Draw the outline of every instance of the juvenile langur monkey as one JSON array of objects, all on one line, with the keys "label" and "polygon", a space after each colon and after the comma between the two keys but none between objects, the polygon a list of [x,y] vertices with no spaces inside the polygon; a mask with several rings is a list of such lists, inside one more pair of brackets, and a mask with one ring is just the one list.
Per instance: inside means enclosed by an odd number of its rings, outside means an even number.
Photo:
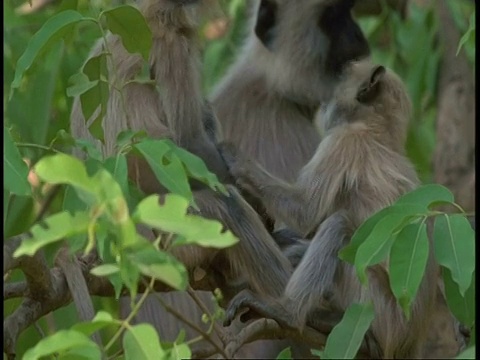
[{"label": "juvenile langur monkey", "polygon": [[418,358],[428,332],[427,327],[436,293],[436,266],[430,253],[426,272],[412,306],[411,319],[407,320],[390,289],[387,264],[383,263],[368,269],[369,284],[367,289],[361,286],[353,266],[338,259],[338,251],[348,244],[353,232],[364,220],[377,211],[391,204],[401,195],[415,188],[420,183],[412,165],[403,153],[411,104],[403,83],[396,75],[381,66],[374,66],[368,61],[353,63],[345,72],[331,99],[321,107],[318,119],[323,127],[325,136],[312,158],[302,169],[295,183],[288,183],[272,175],[257,163],[242,156],[236,159],[230,158],[230,169],[240,186],[260,198],[269,213],[276,219],[304,235],[315,233],[312,240],[289,281],[279,303],[267,306],[250,294],[241,294],[233,300],[227,316],[227,324],[233,317],[237,309],[246,305],[260,314],[271,315],[283,325],[303,328],[322,301],[328,300],[329,305],[343,311],[354,302],[373,301],[376,315],[370,330],[379,348],[371,350],[371,357],[394,358]]},{"label": "juvenile langur monkey", "polygon": [[369,56],[369,45],[351,14],[355,0],[254,0],[255,13],[251,20],[248,38],[236,61],[216,88],[211,97],[212,104],[221,124],[225,141],[236,145],[243,153],[256,160],[269,172],[283,180],[294,181],[299,171],[313,155],[320,139],[313,122],[315,112],[319,105],[319,95],[324,96],[330,92],[337,76],[349,61]]},{"label": "juvenile langur monkey", "polygon": [[[157,92],[155,86],[132,82],[125,84],[139,73],[142,67],[141,55],[128,53],[123,46],[120,37],[111,34],[107,36],[109,73],[114,86],[123,88],[123,96],[112,87],[103,123],[105,144],[95,140],[96,144],[106,157],[115,154],[115,140],[122,130],[145,130],[149,136],[156,138],[170,138],[179,145],[201,157],[222,182],[229,182],[229,174],[213,140],[215,133],[215,116],[202,99],[200,87],[200,55],[196,36],[200,16],[204,10],[215,6],[216,1],[210,0],[183,1],[179,0],[143,0],[138,4],[152,32],[153,40],[149,61],[151,77],[161,90]],[[183,262],[192,275],[197,267],[212,270],[206,274],[221,273],[223,280],[244,278],[255,292],[280,296],[291,273],[291,266],[263,225],[260,218],[238,193],[233,186],[228,185],[229,197],[219,194],[204,186],[194,189],[195,200],[203,216],[219,220],[241,240],[232,248],[222,251],[193,246],[177,247],[173,254]],[[129,177],[146,193],[165,193],[165,189],[159,184],[146,162],[133,156],[128,156]],[[88,128],[97,114],[85,121],[78,97],[74,103],[71,119],[71,129],[74,137],[93,140]],[[98,56],[104,49],[103,41],[99,41],[90,57]],[[145,235],[153,235],[148,230]]]}]

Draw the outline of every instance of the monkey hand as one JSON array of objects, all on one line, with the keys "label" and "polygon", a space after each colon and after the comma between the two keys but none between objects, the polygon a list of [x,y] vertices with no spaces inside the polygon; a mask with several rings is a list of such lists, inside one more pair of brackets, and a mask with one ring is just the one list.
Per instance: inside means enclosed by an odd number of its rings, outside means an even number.
[{"label": "monkey hand", "polygon": [[239,319],[242,322],[246,322],[251,319],[264,317],[265,318],[270,318],[274,320],[281,326],[285,328],[295,329],[295,327],[292,323],[291,319],[286,311],[280,305],[275,303],[271,304],[266,303],[260,299],[248,289],[245,289],[234,297],[231,301],[225,313],[224,326],[229,326],[243,309],[248,308],[248,311],[241,313]]}]

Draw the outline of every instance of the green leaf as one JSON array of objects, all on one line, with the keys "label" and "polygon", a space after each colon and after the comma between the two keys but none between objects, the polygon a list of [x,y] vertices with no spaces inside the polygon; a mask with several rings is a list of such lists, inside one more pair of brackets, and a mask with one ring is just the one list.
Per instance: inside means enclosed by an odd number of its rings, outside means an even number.
[{"label": "green leaf", "polygon": [[21,80],[24,74],[30,67],[41,53],[47,49],[52,43],[67,32],[71,26],[72,26],[83,20],[88,20],[78,12],[71,10],[67,10],[51,17],[45,23],[38,32],[33,35],[28,44],[27,48],[17,62],[14,80],[11,85],[11,97],[13,89],[20,87]]},{"label": "green leaf", "polygon": [[443,186],[438,184],[429,184],[427,185],[420,186],[414,190],[404,195],[397,200],[394,205],[401,205],[414,204],[417,206],[423,206],[427,211],[430,205],[437,202],[454,203],[454,197],[450,190]]},{"label": "green leaf", "polygon": [[473,12],[470,18],[469,23],[469,27],[466,32],[461,38],[457,49],[456,55],[457,57],[460,52],[461,48],[467,43],[471,36],[475,34],[475,12]]},{"label": "green leaf", "polygon": [[373,306],[370,302],[369,304],[352,304],[346,311],[341,321],[334,327],[327,340],[323,354],[322,359],[353,359],[361,345],[363,338],[374,318],[374,311]]},{"label": "green leaf", "polygon": [[445,290],[446,300],[449,308],[459,321],[466,326],[471,327],[475,321],[475,271],[473,274],[473,279],[472,283],[463,296],[460,293],[458,285],[452,278],[451,272],[447,268],[442,268],[442,273],[445,286]]},{"label": "green leaf", "polygon": [[292,354],[291,349],[292,348],[288,347],[286,348],[280,352],[276,358],[278,360],[288,360],[292,359]]},{"label": "green leaf", "polygon": [[111,32],[120,36],[122,40],[122,43],[126,50],[131,53],[140,53],[146,62],[148,60],[150,51],[152,44],[152,34],[142,14],[135,8],[128,5],[124,5],[102,12],[106,19],[108,28]]},{"label": "green leaf", "polygon": [[101,353],[96,344],[85,335],[80,332],[73,330],[60,330],[55,333],[41,340],[32,348],[25,352],[23,359],[26,360],[36,360],[46,356],[55,354],[56,353],[63,354],[72,349],[83,349],[96,356],[94,357],[88,357],[92,359],[101,359]]},{"label": "green leaf", "polygon": [[123,346],[125,353],[125,360],[157,360],[166,359],[166,355],[160,344],[157,332],[150,324],[141,324],[130,327],[125,333],[123,340]]},{"label": "green leaf", "polygon": [[456,357],[456,359],[476,359],[476,348],[475,346],[471,346],[465,350]]},{"label": "green leaf", "polygon": [[463,215],[444,215],[436,218],[434,229],[434,246],[436,258],[439,264],[449,269],[451,272],[453,280],[459,285],[460,294],[464,296],[471,283],[473,271],[475,270],[475,234],[468,220]]},{"label": "green leaf", "polygon": [[[174,156],[174,164],[169,167],[163,164],[167,153],[172,150],[166,141],[159,141],[147,140],[139,143],[134,146],[142,155],[146,159],[160,183],[166,187],[170,192],[181,195],[190,201],[193,197],[188,181],[188,179],[182,165],[179,161],[178,157]],[[165,160],[169,163],[168,159]]]},{"label": "green leaf", "polygon": [[[84,73],[78,73],[73,75],[69,78],[69,82],[71,85],[66,90],[67,96],[71,97],[75,97],[80,95],[84,93],[92,88],[98,84],[98,80],[91,81]],[[90,118],[86,116],[84,110],[84,115],[86,119]]]},{"label": "green leaf", "polygon": [[167,194],[161,206],[157,195],[150,196],[140,202],[132,218],[137,222],[141,222],[149,226],[163,230],[163,231],[180,235],[183,239],[181,243],[177,241],[177,244],[195,244],[206,247],[221,248],[229,247],[238,242],[238,239],[228,230],[224,231],[222,224],[215,220],[206,219],[198,216],[187,214],[188,202],[185,198],[174,194]]},{"label": "green leaf", "polygon": [[79,159],[66,154],[61,153],[50,156],[44,157],[35,165],[34,169],[37,175],[43,180],[52,184],[68,184],[87,192],[91,193],[93,188],[91,180],[88,176],[84,164]]},{"label": "green leaf", "polygon": [[67,237],[82,233],[86,233],[90,222],[90,218],[86,212],[79,212],[72,215],[67,212],[60,212],[45,219],[42,223],[46,224],[46,228],[36,223],[31,229],[32,238],[23,240],[19,248],[15,251],[14,256],[17,257],[24,255],[32,256],[41,248],[52,243],[59,241]]},{"label": "green leaf", "polygon": [[[359,247],[369,239],[374,239],[379,237],[379,236],[384,238],[388,236],[405,224],[412,220],[417,216],[422,215],[425,209],[421,204],[394,204],[379,211],[366,220],[355,232],[352,237],[350,244],[343,248],[339,253],[339,257],[343,260],[353,264]],[[383,220],[383,225],[379,223]]]},{"label": "green leaf", "polygon": [[95,332],[108,326],[114,325],[118,327],[120,326],[120,321],[113,318],[111,314],[105,311],[99,311],[91,321],[76,323],[71,329],[79,332],[88,336],[92,335]]},{"label": "green leaf", "polygon": [[217,177],[214,173],[210,172],[205,164],[201,158],[195,155],[180,147],[176,146],[173,142],[169,140],[165,140],[170,146],[174,154],[176,154],[185,166],[190,176],[204,183],[214,190],[218,190],[228,196],[228,193],[223,185],[219,181]]},{"label": "green leaf", "polygon": [[168,350],[167,358],[172,360],[176,360],[191,359],[192,354],[188,344],[184,343],[179,344],[175,342],[172,347],[172,348]]},{"label": "green leaf", "polygon": [[102,264],[90,270],[90,272],[94,275],[99,277],[104,276],[109,276],[113,274],[118,273],[120,270],[117,264]]},{"label": "green leaf", "polygon": [[152,244],[148,243],[144,247],[127,252],[131,263],[135,264],[143,275],[154,278],[161,281],[175,289],[180,290],[185,290],[188,283],[188,274],[184,265],[171,255],[163,251],[157,250]]},{"label": "green leaf", "polygon": [[[366,239],[358,248],[355,257],[355,265],[359,279],[365,285],[367,281],[365,269],[369,266],[377,264],[385,260],[389,253],[396,236],[395,231],[404,226],[410,220],[417,215],[416,206],[410,206],[398,205],[393,208],[391,213],[380,219]],[[393,211],[394,209],[399,211]]]},{"label": "green leaf", "polygon": [[99,55],[89,58],[83,67],[82,72],[90,81],[101,80],[105,80],[108,78],[107,55],[106,53],[100,53]]},{"label": "green leaf", "polygon": [[17,148],[8,129],[4,127],[4,188],[14,194],[19,195],[31,195],[31,187],[27,179],[29,171],[27,164],[22,159],[20,153]]},{"label": "green leaf", "polygon": [[415,298],[417,292],[424,274],[428,258],[429,246],[426,226],[423,222],[419,224],[410,224],[403,228],[397,236],[395,241],[391,249],[389,263],[389,276],[391,289],[398,301],[408,320],[410,316],[410,309],[412,302]]}]

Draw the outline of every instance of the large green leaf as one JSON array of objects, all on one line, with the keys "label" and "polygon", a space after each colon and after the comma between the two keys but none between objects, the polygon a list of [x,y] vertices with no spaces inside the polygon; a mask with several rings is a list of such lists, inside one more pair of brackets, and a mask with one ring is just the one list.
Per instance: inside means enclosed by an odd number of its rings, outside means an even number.
[{"label": "large green leaf", "polygon": [[370,302],[369,304],[352,304],[346,311],[341,321],[333,329],[328,337],[323,354],[322,359],[353,359],[361,345],[365,334],[374,318],[374,311],[373,306]]},{"label": "large green leaf", "polygon": [[69,358],[66,353],[70,350],[77,349],[84,349],[85,359],[97,360],[101,358],[101,353],[96,344],[85,335],[80,332],[73,330],[60,330],[55,333],[41,340],[32,348],[26,352],[23,358],[25,360],[37,360],[49,355],[59,354],[60,355],[66,355],[65,358]]},{"label": "large green leaf", "polygon": [[14,194],[19,195],[31,195],[31,187],[27,179],[29,171],[27,164],[23,161],[19,152],[12,138],[8,129],[4,127],[4,188]]},{"label": "large green leaf", "polygon": [[449,190],[444,186],[437,184],[429,184],[420,186],[414,190],[400,197],[395,203],[395,205],[403,205],[414,204],[417,206],[423,206],[427,211],[431,204],[440,202],[453,203],[454,197],[450,190]]},{"label": "large green leaf", "polygon": [[147,245],[139,249],[129,250],[128,255],[132,263],[135,264],[143,275],[154,278],[163,282],[175,289],[180,290],[185,290],[188,283],[188,275],[184,265],[171,255],[163,251],[155,249],[155,247],[149,243]]},{"label": "large green leaf", "polygon": [[124,5],[102,12],[106,19],[108,29],[113,33],[119,35],[126,50],[131,53],[140,53],[146,62],[148,61],[151,45],[152,47],[152,33],[143,16],[136,8],[128,5]]},{"label": "large green leaf", "polygon": [[79,159],[66,154],[60,153],[51,156],[47,156],[43,158],[35,165],[34,169],[37,175],[43,180],[52,184],[68,184],[90,193],[92,192],[93,186],[92,182],[88,175],[84,164]]},{"label": "large green leaf", "polygon": [[172,150],[166,141],[145,140],[133,146],[139,151],[149,164],[160,183],[166,187],[170,192],[181,195],[190,201],[193,197],[188,181],[187,176],[177,156],[173,157],[173,162],[171,155],[169,160],[166,155]]},{"label": "large green leaf", "polygon": [[228,230],[224,231],[222,224],[215,220],[206,219],[199,216],[187,214],[188,200],[180,196],[173,194],[169,194],[165,196],[162,206],[160,204],[159,197],[155,195],[150,196],[140,202],[133,216],[134,220],[170,233],[181,235],[182,239],[182,244],[197,244],[201,246],[217,248],[223,248],[231,246],[239,240]]},{"label": "large green leaf", "polygon": [[449,269],[453,279],[459,286],[460,295],[464,296],[466,291],[470,286],[473,272],[475,269],[475,234],[469,222],[464,216],[455,214],[456,215],[445,215],[437,217],[435,221],[434,232],[434,246],[436,258],[439,264]]},{"label": "large green leaf", "polygon": [[410,315],[410,308],[413,300],[414,300],[424,274],[428,258],[429,246],[425,222],[418,224],[410,224],[404,227],[399,233],[391,249],[389,263],[389,276],[391,289],[400,304],[408,319]]},{"label": "large green leaf", "polygon": [[20,86],[23,75],[30,67],[41,53],[47,49],[55,41],[66,33],[69,29],[72,26],[83,20],[88,20],[78,12],[71,10],[67,10],[51,17],[31,39],[28,44],[27,48],[23,54],[19,59],[17,63],[14,80],[11,85],[12,91]]},{"label": "large green leaf", "polygon": [[149,324],[142,324],[138,325],[132,326],[125,332],[123,339],[123,346],[125,353],[125,360],[158,360],[167,359],[165,352],[162,348],[156,330]]},{"label": "large green leaf", "polygon": [[72,215],[68,212],[61,212],[50,216],[43,221],[47,227],[37,224],[31,228],[32,237],[27,239],[23,240],[19,248],[15,251],[14,256],[17,257],[24,255],[32,256],[41,248],[47,245],[61,240],[67,237],[82,233],[86,233],[90,222],[90,218],[87,212],[79,212]]},{"label": "large green leaf", "polygon": [[446,300],[449,308],[458,320],[463,324],[469,327],[473,326],[475,319],[475,271],[473,274],[473,279],[472,283],[463,296],[460,293],[458,284],[452,279],[451,272],[447,269],[443,267],[442,271],[445,289]]},{"label": "large green leaf", "polygon": [[343,260],[353,264],[359,247],[369,239],[376,240],[378,237],[385,238],[416,217],[423,214],[425,209],[421,204],[404,204],[395,204],[379,211],[366,220],[355,232],[352,237],[350,243],[339,252],[340,258]]}]

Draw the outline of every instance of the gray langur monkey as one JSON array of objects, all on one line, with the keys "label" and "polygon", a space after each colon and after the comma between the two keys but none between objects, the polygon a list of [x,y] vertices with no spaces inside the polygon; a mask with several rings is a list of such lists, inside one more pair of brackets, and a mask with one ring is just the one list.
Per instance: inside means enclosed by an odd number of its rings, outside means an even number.
[{"label": "gray langur monkey", "polygon": [[346,70],[330,101],[321,106],[319,120],[325,131],[325,136],[312,158],[302,169],[295,183],[288,183],[272,175],[254,161],[241,155],[235,156],[226,145],[225,156],[239,185],[259,198],[272,216],[303,235],[315,233],[306,250],[298,248],[300,253],[305,252],[288,283],[281,299],[267,305],[250,293],[239,294],[232,302],[227,313],[226,324],[233,318],[240,307],[248,306],[256,312],[274,318],[285,326],[301,328],[310,322],[311,315],[324,301],[341,312],[354,302],[373,301],[376,316],[370,331],[378,348],[371,349],[371,356],[385,358],[419,358],[424,344],[436,294],[437,268],[430,252],[426,272],[412,306],[411,319],[407,320],[390,289],[387,264],[383,263],[368,268],[369,287],[361,287],[353,266],[338,259],[338,251],[348,244],[353,232],[369,216],[392,203],[403,194],[415,188],[419,183],[415,170],[404,154],[404,146],[411,109],[411,103],[403,83],[395,74],[381,66],[373,66],[369,61],[355,62]]},{"label": "gray langur monkey", "polygon": [[[202,99],[200,83],[200,54],[197,33],[200,17],[204,10],[216,6],[216,0],[141,0],[138,5],[152,31],[153,41],[149,61],[151,77],[159,86],[160,92],[153,85],[131,82],[123,85],[138,74],[142,66],[141,55],[127,53],[119,37],[111,34],[107,36],[109,54],[107,63],[113,85],[123,87],[123,97],[112,89],[103,121],[105,143],[95,140],[88,129],[99,110],[89,119],[84,119],[79,99],[75,99],[71,116],[71,130],[74,137],[93,140],[106,157],[114,155],[117,135],[124,130],[145,130],[149,136],[156,138],[170,138],[179,145],[201,157],[222,182],[231,184],[227,168],[212,139],[216,136],[216,117]],[[260,218],[238,193],[233,185],[226,185],[231,196],[225,196],[197,183],[194,189],[194,198],[203,216],[219,220],[241,240],[232,248],[221,251],[193,246],[176,247],[172,253],[187,266],[192,279],[194,270],[200,267],[209,271],[208,276],[220,274],[225,283],[233,279],[245,280],[256,292],[280,296],[291,274],[291,266],[265,228]],[[165,189],[158,182],[146,162],[129,154],[128,161],[129,178],[146,193],[165,193]],[[103,40],[99,42],[92,52],[91,57],[98,55],[103,51]],[[151,231],[143,229],[145,235],[152,235]]]},{"label": "gray langur monkey", "polygon": [[256,160],[272,174],[286,181],[294,181],[299,171],[313,155],[320,139],[313,122],[315,112],[319,105],[319,94],[328,94],[345,64],[352,60],[369,56],[369,46],[362,32],[352,17],[351,11],[355,0],[254,0],[255,11],[250,23],[248,38],[237,59],[214,90],[210,99],[221,124],[224,140],[237,146],[243,153]]}]

